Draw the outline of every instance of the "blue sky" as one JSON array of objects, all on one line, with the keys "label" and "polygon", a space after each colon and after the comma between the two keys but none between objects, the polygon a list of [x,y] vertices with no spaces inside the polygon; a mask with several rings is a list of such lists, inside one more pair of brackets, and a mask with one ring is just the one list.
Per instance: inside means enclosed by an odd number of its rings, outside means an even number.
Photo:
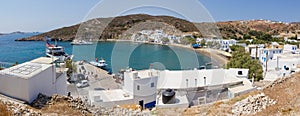
[{"label": "blue sky", "polygon": [[279,21],[291,22],[300,21],[300,16],[298,12],[300,11],[300,1],[294,0],[238,0],[7,0],[1,1],[0,8],[1,19],[0,20],[0,32],[6,33],[16,31],[23,31],[28,32],[35,31],[44,32],[65,26],[69,26],[91,18],[100,17],[106,17],[136,13],[144,13],[156,15],[169,15],[187,19],[187,20],[200,22],[203,21],[220,21],[239,20],[262,19],[267,19]]}]

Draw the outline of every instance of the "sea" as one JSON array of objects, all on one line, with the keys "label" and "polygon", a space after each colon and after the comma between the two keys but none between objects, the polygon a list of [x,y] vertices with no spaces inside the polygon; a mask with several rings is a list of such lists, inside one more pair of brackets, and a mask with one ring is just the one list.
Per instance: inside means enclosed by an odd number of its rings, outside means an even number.
[{"label": "sea", "polygon": [[[60,46],[63,46],[67,54],[73,54],[74,56],[73,60],[76,61],[84,60],[87,61],[94,61],[96,58],[101,59],[105,59],[107,64],[108,64],[107,69],[109,69],[114,73],[118,72],[120,69],[131,68],[138,70],[148,69],[151,68],[163,70],[163,69],[174,70],[181,70],[198,68],[212,61],[212,59],[202,54],[197,53],[194,51],[189,49],[171,46],[163,45],[157,45],[140,43],[130,42],[97,42],[92,45],[71,45],[70,42],[52,42],[53,44],[56,43]],[[45,56],[45,41],[15,41],[15,39],[33,36],[41,33],[12,33],[14,34],[0,35],[0,64],[7,64],[2,66],[8,66],[15,63],[21,63],[32,60],[39,57]],[[207,68],[211,68],[211,66],[206,66]]]}]

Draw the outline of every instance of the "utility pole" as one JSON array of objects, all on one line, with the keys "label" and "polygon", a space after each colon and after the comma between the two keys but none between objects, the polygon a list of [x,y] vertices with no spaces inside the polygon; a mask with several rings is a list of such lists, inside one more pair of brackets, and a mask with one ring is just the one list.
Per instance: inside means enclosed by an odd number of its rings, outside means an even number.
[{"label": "utility pole", "polygon": [[267,50],[266,57],[266,72],[267,72],[268,60],[269,60],[268,56],[268,52]]},{"label": "utility pole", "polygon": [[256,44],[256,52],[255,59],[257,59],[258,53],[258,46]]}]

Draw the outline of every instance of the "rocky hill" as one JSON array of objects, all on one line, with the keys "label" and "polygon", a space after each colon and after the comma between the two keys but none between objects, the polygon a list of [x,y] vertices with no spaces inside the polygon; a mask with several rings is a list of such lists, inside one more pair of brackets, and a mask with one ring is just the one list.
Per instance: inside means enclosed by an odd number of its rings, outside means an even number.
[{"label": "rocky hill", "polygon": [[283,32],[295,32],[300,29],[300,23],[288,23],[276,22],[265,20],[236,21],[221,22],[213,23],[194,23],[181,19],[169,16],[154,16],[143,14],[136,14],[134,15],[121,16],[113,18],[98,18],[94,19],[75,25],[54,30],[38,35],[27,38],[20,38],[16,41],[39,41],[44,40],[44,36],[49,36],[52,38],[57,39],[63,41],[71,41],[75,38],[84,38],[89,40],[110,39],[127,39],[131,36],[130,32],[126,32],[129,30],[134,31],[139,31],[147,29],[163,29],[166,33],[177,34],[180,32],[200,32],[199,36],[210,37],[218,36],[220,31],[222,38],[237,38],[241,37],[246,34],[252,30],[261,31],[268,34],[275,35],[279,34]]},{"label": "rocky hill", "polygon": [[218,22],[217,24],[221,33],[224,38],[236,38],[241,37],[245,34],[247,34],[250,32],[248,31],[254,30],[263,32],[267,34],[275,35],[279,35],[281,33],[286,33],[291,32],[296,33],[300,28],[300,24],[294,23],[289,23],[275,22],[267,20],[252,20],[248,21],[236,21],[222,22]]},{"label": "rocky hill", "polygon": [[[104,39],[118,39],[121,34],[122,34],[133,26],[139,23],[150,22],[160,22],[165,24],[166,25],[173,26],[177,29],[183,32],[192,32],[197,31],[197,28],[191,22],[177,18],[168,16],[154,16],[142,14],[139,14],[135,15],[131,15],[123,16],[112,18],[100,18],[94,19],[81,23],[81,25],[79,24],[68,27],[65,27],[48,32],[38,35],[27,38],[21,38],[16,40],[19,41],[23,41],[38,40],[36,41],[44,40],[44,36],[49,36],[52,38],[64,41],[70,41],[74,39],[76,37],[80,37],[87,38],[95,40]],[[145,23],[144,27],[149,29],[152,25],[148,25],[152,23]],[[162,28],[164,27],[152,27],[153,29]],[[101,36],[98,34],[101,33]],[[109,24],[107,25],[104,24]]]}]

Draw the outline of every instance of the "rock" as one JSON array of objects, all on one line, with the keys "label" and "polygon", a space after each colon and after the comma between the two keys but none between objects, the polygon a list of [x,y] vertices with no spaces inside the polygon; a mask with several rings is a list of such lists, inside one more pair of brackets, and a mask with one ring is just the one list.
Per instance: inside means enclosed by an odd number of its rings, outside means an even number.
[{"label": "rock", "polygon": [[268,106],[273,105],[277,102],[267,96],[263,93],[261,93],[254,96],[251,96],[251,95],[245,99],[241,101],[236,103],[233,108],[232,111],[235,115],[245,115],[254,114],[261,111],[267,107]]}]

